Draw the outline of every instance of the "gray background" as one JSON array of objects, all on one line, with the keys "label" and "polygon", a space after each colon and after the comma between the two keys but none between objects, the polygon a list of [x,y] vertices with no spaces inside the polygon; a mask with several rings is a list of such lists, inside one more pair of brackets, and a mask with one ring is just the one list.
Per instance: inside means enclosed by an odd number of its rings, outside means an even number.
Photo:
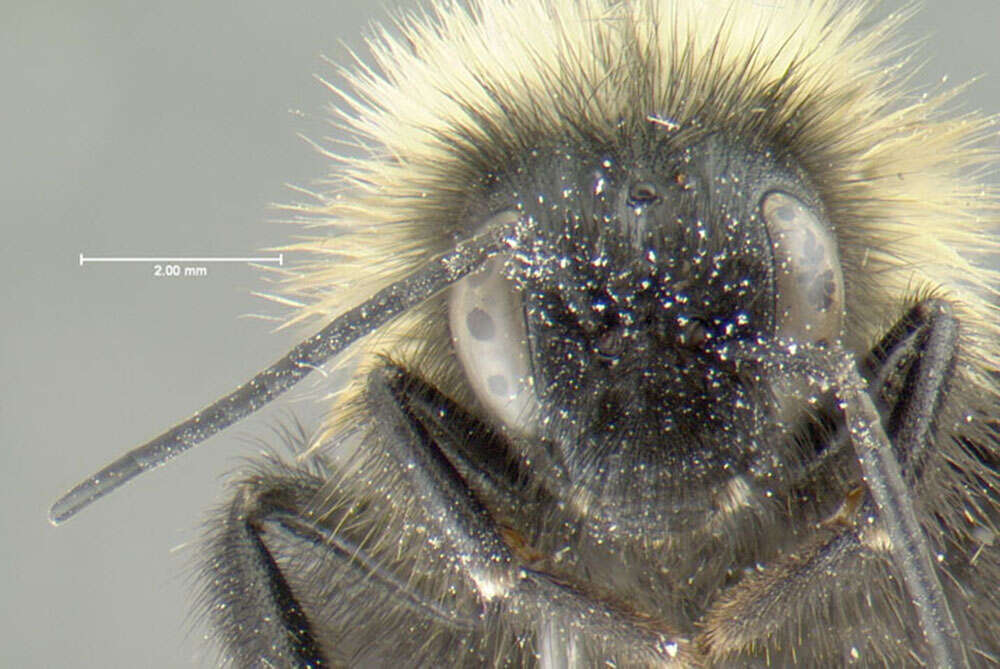
[{"label": "gray background", "polygon": [[[57,530],[45,521],[49,503],[82,477],[228,390],[289,348],[291,335],[270,333],[271,324],[242,315],[276,311],[248,291],[267,288],[253,268],[213,264],[206,279],[154,279],[148,265],[78,266],[77,255],[243,255],[284,240],[293,230],[266,221],[276,217],[267,204],[297,200],[283,183],[307,185],[326,170],[324,160],[295,137],[328,135],[322,108],[331,97],[310,75],[335,76],[319,56],[346,61],[348,47],[359,48],[365,24],[385,14],[362,0],[134,3],[91,0],[86,3],[5,1],[0,18],[0,193],[3,252],[0,273],[0,529],[0,667],[212,666],[199,624],[189,613],[192,547],[204,510],[221,501],[222,476],[257,448],[248,441],[289,411],[251,419],[198,450],[115,494]],[[1000,113],[1000,2],[932,3],[908,28],[913,37],[925,37],[928,63],[918,82],[965,81],[982,74],[962,101],[965,108]]]}]

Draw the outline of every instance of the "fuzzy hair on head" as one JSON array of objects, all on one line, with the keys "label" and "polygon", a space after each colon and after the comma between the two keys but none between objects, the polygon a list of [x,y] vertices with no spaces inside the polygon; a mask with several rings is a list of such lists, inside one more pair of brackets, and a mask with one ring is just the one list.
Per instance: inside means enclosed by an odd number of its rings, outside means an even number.
[{"label": "fuzzy hair on head", "polygon": [[[995,541],[1000,483],[995,467],[1000,368],[1000,275],[984,263],[997,250],[998,196],[976,182],[997,167],[997,152],[987,147],[996,119],[951,110],[958,89],[920,95],[909,88],[911,50],[900,34],[911,9],[887,14],[877,3],[860,0],[789,0],[771,3],[723,0],[443,0],[425,11],[407,14],[369,39],[369,55],[338,71],[339,82],[327,84],[340,101],[334,114],[355,145],[348,156],[327,150],[335,165],[318,203],[291,208],[311,227],[310,237],[285,249],[309,257],[285,285],[285,301],[298,306],[288,325],[325,322],[413,272],[475,231],[469,225],[489,197],[491,184],[533,152],[564,146],[621,146],[654,126],[683,146],[684,137],[720,133],[753,147],[776,147],[806,174],[833,229],[844,278],[843,346],[863,355],[912,307],[930,295],[952,303],[960,326],[957,360],[939,411],[933,444],[935,472],[920,483],[922,520],[935,546],[954,546],[963,558]],[[359,351],[362,368],[390,357],[475,414],[477,402],[451,344],[445,296],[436,296],[368,337]],[[856,611],[820,611],[824,603],[804,602],[773,646],[763,635],[727,641],[733,649],[794,659],[798,647],[776,648],[782,642],[850,620],[845,629],[877,611],[893,619],[867,637],[874,646],[906,643],[902,619],[913,612],[898,596]],[[336,405],[313,451],[373,419],[363,401],[364,373]],[[329,513],[394,489],[391,483],[349,472],[326,486]],[[396,559],[420,552],[390,514],[366,519],[374,548]],[[1000,575],[1000,558],[992,547],[969,558],[971,577],[940,568],[948,587],[974,589]],[[645,546],[639,537],[628,559],[608,558],[612,571],[647,567],[673,546]],[[1000,604],[993,595],[978,593],[977,624],[989,630],[1000,624]],[[779,522],[750,539],[766,546],[789,532]],[[744,506],[743,489],[733,487],[729,507]],[[1000,657],[1000,645],[985,639],[989,653]]]},{"label": "fuzzy hair on head", "polygon": [[[995,416],[997,384],[987,371],[1000,368],[1000,316],[995,305],[1000,278],[981,261],[997,250],[998,199],[975,179],[996,165],[996,153],[982,147],[994,121],[975,114],[948,115],[956,89],[920,96],[907,88],[909,46],[898,35],[912,9],[875,19],[879,3],[829,0],[764,3],[736,0],[447,0],[422,13],[409,14],[370,38],[371,61],[340,69],[341,85],[327,84],[342,102],[335,112],[362,152],[361,158],[330,154],[336,165],[320,204],[294,208],[319,234],[287,248],[313,257],[286,286],[286,296],[299,306],[290,323],[326,320],[453,245],[471,201],[483,195],[486,181],[518,156],[544,145],[577,138],[612,140],[643,124],[725,131],[763,145],[782,146],[806,169],[818,190],[835,229],[846,282],[845,345],[863,351],[921,294],[940,293],[955,300],[963,324],[961,382],[975,388],[980,406],[965,408]],[[443,321],[441,300],[433,301],[370,340],[367,348],[399,355],[433,346],[442,336],[427,320]],[[429,377],[460,378],[447,355],[430,355]]]}]

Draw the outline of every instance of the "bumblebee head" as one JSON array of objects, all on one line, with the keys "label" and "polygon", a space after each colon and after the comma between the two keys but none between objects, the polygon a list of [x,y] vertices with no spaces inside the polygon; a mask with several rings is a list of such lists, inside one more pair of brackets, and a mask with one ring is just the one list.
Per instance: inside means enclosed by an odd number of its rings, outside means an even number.
[{"label": "bumblebee head", "polygon": [[[571,480],[619,481],[631,478],[655,491],[703,488],[732,467],[754,468],[770,456],[759,451],[760,432],[782,403],[767,375],[736,369],[720,353],[728,342],[745,340],[840,341],[846,350],[867,351],[916,291],[945,287],[962,309],[963,346],[971,360],[956,370],[956,387],[980,389],[963,411],[992,415],[995,393],[993,342],[1000,333],[992,296],[998,275],[969,260],[980,252],[984,222],[996,220],[995,206],[966,175],[991,162],[989,152],[969,150],[994,130],[988,118],[946,116],[950,92],[919,98],[907,94],[895,36],[907,12],[873,21],[871,3],[797,0],[777,6],[709,0],[619,2],[615,0],[470,0],[406,18],[371,41],[371,63],[343,71],[341,120],[367,152],[339,158],[329,196],[294,210],[321,231],[285,248],[312,258],[288,276],[281,301],[298,305],[288,324],[322,321],[328,324],[249,386],[251,400],[170,432],[167,440],[109,467],[53,513],[57,520],[258,407],[366,335],[367,361],[393,357],[464,402],[474,398],[508,428],[542,437]],[[455,246],[497,218],[519,227],[516,244],[501,251],[499,237],[465,252]],[[335,410],[324,434],[337,434],[358,416]],[[648,459],[659,459],[659,480],[644,479]],[[357,406],[357,386],[342,394],[341,406]]]},{"label": "bumblebee head", "polygon": [[513,430],[528,432],[549,442],[571,481],[600,481],[607,499],[610,480],[636,480],[655,470],[657,479],[642,482],[652,491],[706,490],[742,471],[767,472],[775,454],[759,447],[778,408],[766,381],[737,366],[723,354],[728,341],[788,339],[805,343],[839,339],[843,318],[843,280],[834,236],[819,199],[800,166],[784,152],[714,132],[685,131],[652,120],[638,132],[631,131],[616,142],[579,142],[530,151],[506,173],[497,174],[488,203],[523,220],[526,233],[513,252],[454,286],[450,300],[450,322],[455,347],[478,398]]},{"label": "bumblebee head", "polygon": [[[958,273],[983,286],[994,280],[949,250],[971,226],[973,187],[958,175],[962,140],[973,144],[987,129],[980,121],[960,126],[939,118],[947,94],[916,100],[902,95],[891,55],[902,15],[869,24],[871,6],[862,3],[790,2],[778,8],[749,3],[736,13],[731,2],[611,2],[607,0],[473,2],[464,10],[402,26],[403,38],[381,35],[373,50],[377,67],[346,76],[349,126],[374,147],[371,157],[346,164],[350,196],[317,210],[326,223],[351,225],[350,234],[297,247],[315,253],[351,253],[359,259],[338,274],[324,267],[292,287],[310,305],[297,316],[333,316],[343,307],[316,291],[326,283],[382,286],[409,274],[498,216],[519,221],[524,233],[513,248],[449,291],[447,297],[386,331],[372,350],[404,360],[464,402],[474,397],[497,423],[546,443],[569,480],[598,482],[592,496],[612,500],[624,480],[649,488],[662,509],[674,498],[692,500],[735,468],[773,473],[774,452],[764,453],[762,431],[790,415],[771,378],[735,367],[719,354],[728,342],[742,340],[839,341],[848,350],[867,351],[915,288],[944,286]],[[995,332],[987,303],[968,290],[970,328]],[[426,325],[446,320],[448,333]],[[384,344],[398,334],[399,347]]]}]

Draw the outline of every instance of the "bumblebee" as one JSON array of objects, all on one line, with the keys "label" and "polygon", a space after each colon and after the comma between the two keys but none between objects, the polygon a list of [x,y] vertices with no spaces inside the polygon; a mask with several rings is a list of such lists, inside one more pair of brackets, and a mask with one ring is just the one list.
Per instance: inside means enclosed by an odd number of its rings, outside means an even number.
[{"label": "bumblebee", "polygon": [[1000,662],[998,368],[997,274],[975,261],[992,242],[997,200],[967,177],[994,164],[982,146],[990,120],[946,115],[950,95],[908,96],[893,49],[903,15],[875,20],[867,2],[791,1],[778,7],[720,1],[474,0],[441,3],[372,40],[372,64],[342,70],[342,120],[370,153],[340,160],[328,196],[301,213],[322,231],[288,249],[312,257],[287,283],[286,296],[300,305],[290,324],[328,323],[247,384],[81,483],[52,508],[56,522],[259,408],[322,365],[352,353],[358,370],[315,438],[288,437],[298,456],[263,458],[234,482],[230,500],[208,523],[203,600],[227,660],[238,666],[822,666],[983,666]]}]

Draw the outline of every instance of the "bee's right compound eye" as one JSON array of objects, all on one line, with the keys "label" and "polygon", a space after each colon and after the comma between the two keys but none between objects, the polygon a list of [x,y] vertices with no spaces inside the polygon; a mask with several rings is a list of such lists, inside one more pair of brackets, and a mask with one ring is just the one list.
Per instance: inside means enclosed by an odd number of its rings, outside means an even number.
[{"label": "bee's right compound eye", "polygon": [[486,263],[483,268],[459,281],[451,288],[449,300],[449,323],[454,346],[470,384],[477,397],[503,424],[519,433],[531,433],[537,413],[537,401],[534,391],[522,302],[513,282],[501,273],[507,258],[499,256]]},{"label": "bee's right compound eye", "polygon": [[777,293],[776,308],[777,336],[812,342],[835,341],[839,337],[843,321],[844,297],[844,283],[836,241],[831,229],[811,208],[793,196],[779,190],[765,195],[761,204],[762,213],[770,236],[774,259],[775,285]]}]

